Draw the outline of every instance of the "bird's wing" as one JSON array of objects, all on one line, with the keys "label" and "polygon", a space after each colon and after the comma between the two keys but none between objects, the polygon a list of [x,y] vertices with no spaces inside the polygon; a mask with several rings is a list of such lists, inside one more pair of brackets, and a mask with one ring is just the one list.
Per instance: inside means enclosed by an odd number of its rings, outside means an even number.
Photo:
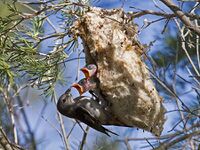
[{"label": "bird's wing", "polygon": [[88,125],[94,129],[103,133],[109,136],[110,136],[108,133],[108,132],[118,136],[119,135],[103,127],[100,122],[89,113],[88,112],[86,109],[82,107],[78,107],[76,112],[79,114],[76,114],[80,117],[76,119],[78,119]]},{"label": "bird's wing", "polygon": [[86,99],[90,100],[92,98],[85,96],[81,96],[74,98],[75,103],[76,102],[81,101]]},{"label": "bird's wing", "polygon": [[78,116],[79,115],[83,114],[87,115],[91,117],[95,120],[97,119],[95,118],[94,114],[92,114],[89,110],[84,107],[85,103],[89,102],[89,103],[93,100],[89,97],[85,96],[80,96],[74,99],[75,103],[74,105],[76,110],[75,113],[76,111]]},{"label": "bird's wing", "polygon": [[98,102],[93,99],[93,98],[85,96],[81,96],[77,98],[74,106],[76,106],[76,110],[78,108],[85,112],[89,115],[96,119],[99,117],[100,117],[101,113],[102,109],[101,111],[101,107],[98,103]]},{"label": "bird's wing", "polygon": [[100,121],[91,114],[93,113],[91,113],[85,108],[81,106],[78,106],[75,111],[76,113],[76,119],[77,119],[91,127],[98,131],[99,131],[109,136],[111,136],[108,133],[108,132],[114,134],[118,136],[119,135],[103,127]]},{"label": "bird's wing", "polygon": [[79,116],[81,118],[85,118],[87,120],[92,122],[93,123],[99,123],[99,121],[95,118],[93,114],[89,112],[90,111],[85,108],[81,106],[77,106],[79,107],[76,107],[76,111],[75,111],[77,116]]}]

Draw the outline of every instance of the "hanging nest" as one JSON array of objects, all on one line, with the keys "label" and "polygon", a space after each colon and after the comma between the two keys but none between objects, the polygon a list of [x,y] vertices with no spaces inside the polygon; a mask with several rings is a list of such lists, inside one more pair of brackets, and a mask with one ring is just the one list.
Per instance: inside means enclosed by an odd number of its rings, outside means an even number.
[{"label": "hanging nest", "polygon": [[76,21],[71,29],[71,33],[75,36],[80,36],[83,42],[86,58],[86,64],[96,64],[98,67],[97,77],[99,81],[99,88],[103,98],[111,104],[109,107],[112,113],[113,117],[115,117],[123,123],[128,126],[138,127],[148,131],[158,136],[161,134],[165,120],[164,115],[165,110],[162,104],[162,99],[155,88],[145,64],[142,60],[141,57],[143,53],[143,46],[137,41],[137,25],[130,21],[128,15],[121,9],[108,10],[97,8],[91,8],[88,12],[83,15],[80,19]]}]

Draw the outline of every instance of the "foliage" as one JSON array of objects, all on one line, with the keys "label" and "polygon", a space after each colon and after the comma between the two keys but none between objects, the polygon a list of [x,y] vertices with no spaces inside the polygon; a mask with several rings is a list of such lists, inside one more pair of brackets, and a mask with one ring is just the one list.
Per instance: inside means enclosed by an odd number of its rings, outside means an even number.
[{"label": "foliage", "polygon": [[[69,37],[67,42],[54,46],[51,51],[46,51],[46,53],[41,53],[41,50],[47,39],[51,38],[56,41],[60,40],[64,40],[66,33],[62,33],[47,35],[44,30],[45,26],[45,22],[47,21],[47,17],[43,15],[33,15],[31,16],[22,14],[24,13],[19,11],[15,4],[9,5],[9,9],[12,13],[8,16],[4,18],[2,16],[0,19],[0,56],[0,73],[1,77],[0,84],[0,88],[6,87],[10,84],[13,85],[13,82],[17,80],[22,77],[28,77],[29,81],[32,86],[36,86],[40,89],[43,89],[45,93],[52,92],[55,86],[55,83],[61,80],[61,63],[69,56],[62,50],[67,48],[71,43],[72,41]],[[69,23],[71,18],[68,17]]]},{"label": "foliage", "polygon": [[[26,112],[22,109],[18,112],[15,111],[15,105],[23,106],[23,101],[20,94],[23,84],[39,89],[47,96],[51,96],[56,102],[55,89],[56,84],[63,81],[63,74],[65,67],[65,62],[69,61],[70,56],[76,52],[80,55],[83,50],[79,50],[80,43],[79,37],[71,37],[69,30],[74,21],[79,18],[89,10],[90,1],[84,1],[80,0],[74,1],[65,0],[51,1],[36,1],[29,2],[28,1],[12,1],[0,1],[1,12],[0,21],[0,97],[2,101],[0,103],[1,124],[8,134],[8,137],[13,141],[22,145],[36,149],[36,145],[35,134],[30,126]],[[159,47],[156,52],[151,55],[147,54],[149,59],[147,61],[151,69],[150,71],[159,91],[165,99],[167,101],[174,106],[175,110],[170,108],[168,113],[175,113],[175,120],[173,120],[172,129],[173,133],[163,135],[159,139],[155,137],[156,141],[154,146],[149,142],[152,138],[146,137],[140,140],[146,140],[151,148],[157,147],[161,149],[183,147],[195,149],[199,143],[199,123],[200,95],[199,91],[200,67],[199,52],[200,48],[199,39],[199,29],[193,26],[199,26],[199,2],[190,2],[184,10],[187,1],[178,1],[180,7],[169,4],[167,0],[161,0],[172,12],[163,11],[160,4],[152,0],[156,10],[144,10],[135,8],[138,12],[130,12],[131,19],[147,15],[154,15],[158,19],[149,23],[147,19],[147,27],[156,22],[166,20],[165,24],[163,24],[163,31],[166,31],[159,43]],[[93,148],[104,149],[117,149],[120,144],[100,139],[97,147],[95,144]],[[68,141],[69,136],[66,136],[64,125],[62,117],[57,114],[61,130],[59,133],[66,149],[70,147]],[[20,125],[16,126],[19,115],[20,113],[25,121],[25,125],[29,134],[18,131],[16,128],[20,128]],[[138,139],[128,137],[118,141],[126,143],[128,149],[129,147],[127,143],[131,141],[139,141]],[[186,20],[176,13],[178,9],[189,20]],[[27,146],[27,142],[32,144]],[[17,138],[21,137],[18,142]],[[21,133],[17,136],[17,132]],[[101,146],[106,144],[106,147]]]}]

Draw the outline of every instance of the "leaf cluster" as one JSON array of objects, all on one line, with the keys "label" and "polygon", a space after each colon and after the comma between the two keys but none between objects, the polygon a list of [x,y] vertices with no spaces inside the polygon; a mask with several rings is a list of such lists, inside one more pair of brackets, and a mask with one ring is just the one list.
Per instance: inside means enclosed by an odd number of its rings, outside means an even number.
[{"label": "leaf cluster", "polygon": [[32,16],[31,18],[26,17],[21,15],[22,13],[17,8],[14,4],[9,4],[8,7],[11,13],[6,17],[1,17],[0,20],[0,90],[9,85],[13,85],[13,83],[18,81],[24,78],[24,79],[28,78],[28,82],[32,85],[44,90],[45,94],[50,93],[53,89],[57,81],[61,79],[61,63],[69,56],[63,50],[74,40],[70,40],[62,45],[56,45],[52,47],[53,51],[46,51],[45,53],[41,53],[41,48],[45,44],[45,40],[53,38],[58,38],[54,40],[58,40],[65,37],[64,33],[57,33],[49,35],[45,35],[44,29],[44,25],[46,17],[41,15]]}]

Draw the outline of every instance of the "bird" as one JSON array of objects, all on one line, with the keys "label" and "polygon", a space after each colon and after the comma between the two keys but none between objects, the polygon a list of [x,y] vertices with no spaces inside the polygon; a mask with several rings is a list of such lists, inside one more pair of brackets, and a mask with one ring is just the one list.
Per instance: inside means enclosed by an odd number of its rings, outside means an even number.
[{"label": "bird", "polygon": [[80,69],[84,74],[86,79],[92,78],[91,77],[96,75],[97,71],[97,66],[94,64],[90,64]]},{"label": "bird", "polygon": [[108,112],[105,111],[96,101],[92,100],[92,98],[86,96],[82,96],[76,97],[74,100],[70,92],[71,90],[71,88],[69,88],[65,93],[61,95],[57,103],[57,109],[61,114],[70,118],[73,118],[82,122],[86,124],[92,128],[107,135],[107,136],[111,136],[108,134],[111,133],[118,136],[118,134],[111,131],[102,126],[103,124],[106,125],[111,125],[112,123],[112,119]]},{"label": "bird", "polygon": [[95,77],[97,76],[95,76],[97,72],[97,66],[94,64],[90,64],[80,69],[84,74],[85,76],[85,78],[81,79],[78,83],[74,83],[73,82],[72,87],[76,88],[80,95],[80,96],[84,93],[88,91],[96,98],[97,98],[97,97],[94,90],[97,88],[97,84],[99,83],[97,79]]},{"label": "bird", "polygon": [[71,87],[77,88],[76,89],[79,93],[80,96],[86,92],[89,91],[89,92],[95,99],[93,100],[95,100],[105,108],[110,105],[112,104],[108,103],[110,102],[106,100],[102,97],[101,92],[99,88],[97,88],[98,81],[96,82],[97,81],[93,78],[88,78],[90,79],[85,78],[81,79],[78,83],[73,83]]},{"label": "bird", "polygon": [[77,88],[75,89],[79,92],[80,96],[84,93],[88,91],[94,96],[92,91],[96,89],[97,85],[97,84],[92,78],[86,79],[88,78],[85,78],[81,79],[78,83],[74,83],[73,82],[72,87]]}]

